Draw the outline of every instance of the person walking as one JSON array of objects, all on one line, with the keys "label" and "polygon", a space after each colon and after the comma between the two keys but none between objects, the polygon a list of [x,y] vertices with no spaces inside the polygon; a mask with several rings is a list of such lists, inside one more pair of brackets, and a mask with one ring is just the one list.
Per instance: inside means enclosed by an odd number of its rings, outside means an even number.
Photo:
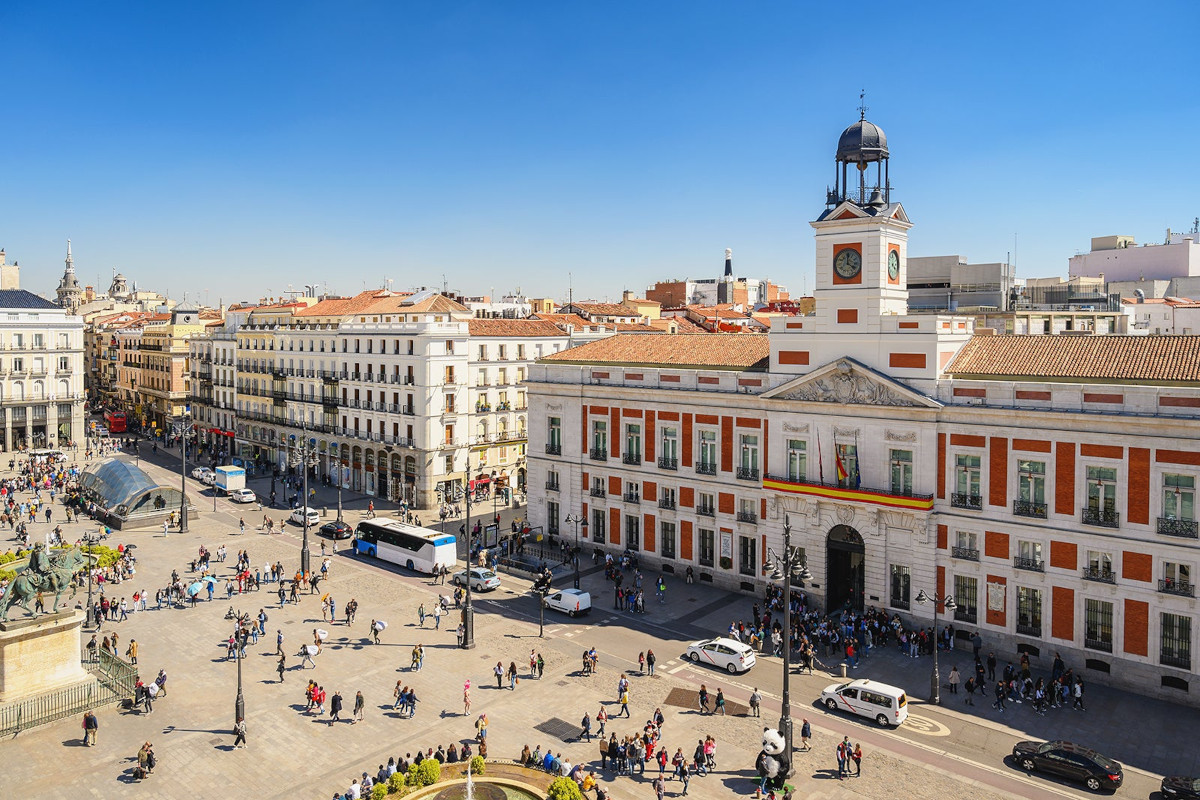
[{"label": "person walking", "polygon": [[749,698],[749,705],[752,716],[756,717],[760,717],[761,703],[762,696],[756,686]]},{"label": "person walking", "polygon": [[960,680],[960,675],[957,666],[953,665],[949,677],[949,685],[951,693],[956,694],[958,693],[958,687]]},{"label": "person walking", "polygon": [[471,682],[469,678],[464,682],[463,699],[464,710],[463,715],[466,716],[470,714],[471,706]]},{"label": "person walking", "polygon": [[87,710],[84,715],[82,726],[84,733],[84,742],[85,746],[95,746],[97,738],[98,727],[98,720],[92,710]]},{"label": "person walking", "polygon": [[855,773],[855,777],[861,777],[861,762],[863,755],[860,743],[855,743],[851,756],[854,762],[856,771]]},{"label": "person walking", "polygon": [[426,616],[425,605],[421,603],[418,609],[419,627],[423,627]]},{"label": "person walking", "polygon": [[847,770],[847,763],[850,757],[848,737],[844,737],[843,741],[839,743],[836,749],[836,755],[838,766],[838,780],[844,780]]},{"label": "person walking", "polygon": [[136,639],[131,639],[126,651],[126,655],[129,659],[131,665],[138,665],[138,645]]},{"label": "person walking", "polygon": [[811,731],[811,726],[808,720],[805,717],[802,721],[801,732],[801,745],[804,751],[809,751],[812,749],[810,741],[812,732]]},{"label": "person walking", "polygon": [[352,714],[353,718],[352,724],[356,724],[364,719],[364,715],[365,701],[361,691],[362,690],[356,692],[355,702]]},{"label": "person walking", "polygon": [[286,665],[285,656],[280,652],[276,670],[279,676],[279,681],[280,683],[284,682],[284,676],[286,669]]},{"label": "person walking", "polygon": [[502,662],[498,661],[496,665],[493,669],[493,673],[496,680],[496,688],[501,690],[504,671]]},{"label": "person walking", "polygon": [[1077,709],[1082,711],[1086,711],[1083,701],[1084,685],[1081,677],[1076,677],[1073,689],[1073,701],[1072,710]]},{"label": "person walking", "polygon": [[585,712],[584,716],[581,722],[581,733],[579,737],[581,741],[585,739],[589,742],[592,740],[592,735],[591,731],[592,721],[589,713]]},{"label": "person walking", "polygon": [[646,662],[649,676],[653,677],[655,674],[655,669],[656,657],[652,649],[648,649],[646,652]]},{"label": "person walking", "polygon": [[1005,702],[1006,688],[1004,683],[998,681],[995,685],[995,700],[992,705],[993,708],[997,708],[1002,714],[1005,709]]},{"label": "person walking", "polygon": [[440,629],[440,622],[442,614],[442,607],[441,603],[435,604],[434,611],[435,631]]},{"label": "person walking", "polygon": [[709,695],[705,684],[702,684],[698,693],[698,708],[701,714],[706,714],[711,713],[709,707]]},{"label": "person walking", "polygon": [[719,711],[722,716],[726,716],[726,702],[721,688],[719,686],[715,701],[715,708],[714,712]]},{"label": "person walking", "polygon": [[598,711],[595,719],[599,724],[597,735],[602,741],[605,735],[605,728],[608,717],[607,713],[604,707],[602,705]]},{"label": "person walking", "polygon": [[336,689],[330,701],[330,705],[329,714],[330,715],[329,724],[331,726],[336,722],[340,721],[340,715],[343,703],[342,698],[339,692]]},{"label": "person walking", "polygon": [[510,662],[510,665],[507,671],[507,675],[509,682],[510,690],[515,692],[515,686],[518,680],[517,673],[517,668],[514,662]]},{"label": "person walking", "polygon": [[234,748],[246,748],[246,723],[243,718],[238,717],[235,723],[234,734],[235,732],[235,740],[233,744]]},{"label": "person walking", "polygon": [[629,704],[629,696],[628,687],[621,692],[619,701],[621,706],[621,715],[627,718],[630,717]]}]

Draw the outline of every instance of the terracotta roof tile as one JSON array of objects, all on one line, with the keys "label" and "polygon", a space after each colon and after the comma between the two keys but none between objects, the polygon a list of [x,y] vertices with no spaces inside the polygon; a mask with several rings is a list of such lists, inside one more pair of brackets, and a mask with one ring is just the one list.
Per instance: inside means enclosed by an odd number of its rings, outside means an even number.
[{"label": "terracotta roof tile", "polygon": [[316,316],[321,317],[349,315],[364,311],[373,303],[377,301],[380,295],[386,294],[385,290],[374,289],[361,292],[349,298],[326,299],[306,308],[297,309],[293,314],[298,317],[305,317]]},{"label": "terracotta roof tile", "polygon": [[598,302],[575,302],[572,307],[584,310],[590,314],[605,316],[638,316],[637,311],[625,306],[619,304]]},{"label": "terracotta roof tile", "polygon": [[565,332],[552,322],[539,319],[493,319],[473,318],[468,322],[469,336],[518,337],[522,336],[541,337],[561,337]]},{"label": "terracotta roof tile", "polygon": [[1200,336],[1131,336],[1109,335],[1087,336],[1058,335],[973,336],[946,368],[947,373],[956,377],[990,376],[1035,379],[1041,378],[1056,379],[1162,382],[1200,381]]},{"label": "terracotta roof tile", "polygon": [[541,360],[549,362],[594,364],[620,364],[690,368],[744,369],[765,370],[769,362],[769,344],[767,335],[738,333],[718,334],[702,334],[683,333],[672,335],[620,334],[553,354]]},{"label": "terracotta roof tile", "polygon": [[468,314],[472,312],[467,307],[450,298],[440,294],[432,294],[413,303],[414,294],[393,295],[383,297],[363,310],[373,313],[417,313],[426,312],[463,313]]}]

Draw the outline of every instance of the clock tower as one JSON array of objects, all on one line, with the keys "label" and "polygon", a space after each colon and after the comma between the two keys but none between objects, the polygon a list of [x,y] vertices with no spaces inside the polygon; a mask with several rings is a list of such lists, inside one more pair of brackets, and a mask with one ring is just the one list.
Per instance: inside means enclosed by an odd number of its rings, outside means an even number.
[{"label": "clock tower", "polygon": [[826,209],[812,225],[816,232],[815,328],[822,331],[848,333],[880,332],[883,317],[907,314],[906,262],[907,232],[911,225],[900,203],[892,203],[889,176],[889,154],[886,137],[882,129],[865,119],[865,107],[860,109],[860,119],[842,132],[837,145],[834,187],[827,192]]}]

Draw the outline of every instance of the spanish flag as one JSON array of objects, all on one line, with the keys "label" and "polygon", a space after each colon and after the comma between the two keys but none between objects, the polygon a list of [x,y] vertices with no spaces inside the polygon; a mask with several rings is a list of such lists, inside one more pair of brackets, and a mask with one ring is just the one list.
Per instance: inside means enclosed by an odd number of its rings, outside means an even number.
[{"label": "spanish flag", "polygon": [[841,448],[835,446],[835,457],[837,477],[839,483],[845,480],[848,476],[841,454]]}]

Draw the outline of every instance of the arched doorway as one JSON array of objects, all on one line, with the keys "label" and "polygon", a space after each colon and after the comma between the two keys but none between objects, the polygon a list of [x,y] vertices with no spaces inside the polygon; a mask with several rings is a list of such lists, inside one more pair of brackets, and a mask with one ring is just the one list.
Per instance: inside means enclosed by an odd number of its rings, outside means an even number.
[{"label": "arched doorway", "polygon": [[832,614],[847,607],[856,611],[862,611],[864,607],[865,561],[865,550],[862,536],[853,528],[846,525],[837,525],[830,530],[827,539],[827,612]]}]

